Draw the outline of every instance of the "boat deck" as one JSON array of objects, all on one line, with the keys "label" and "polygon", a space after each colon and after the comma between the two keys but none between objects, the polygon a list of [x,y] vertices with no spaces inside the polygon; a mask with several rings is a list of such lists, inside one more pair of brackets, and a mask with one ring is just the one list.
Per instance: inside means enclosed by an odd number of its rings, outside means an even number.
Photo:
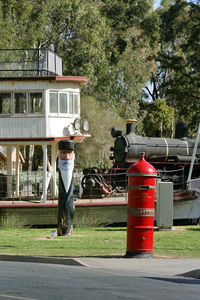
[{"label": "boat deck", "polygon": [[[45,203],[40,203],[40,199],[28,199],[30,200],[23,199],[21,200],[13,198],[14,199],[6,199],[0,200],[0,218],[3,218],[15,215],[23,219],[25,224],[35,226],[56,226],[57,222],[57,212],[58,200],[49,200]],[[113,197],[111,196],[98,199],[94,198],[84,199],[75,198],[75,221],[82,219],[94,219],[99,220],[99,223],[115,224],[127,222],[127,193],[122,196]],[[200,217],[200,197],[195,195],[191,190],[190,192],[174,194],[173,217],[174,220],[198,220]],[[155,213],[156,211],[157,203],[155,200]],[[155,221],[156,219],[156,212],[155,214]]]},{"label": "boat deck", "polygon": [[[34,226],[56,226],[57,222],[57,212],[58,200],[49,200],[45,203],[40,203],[40,200],[18,200],[12,199],[5,201],[6,200],[0,201],[0,217],[6,217],[12,215],[21,216],[25,221],[25,223],[30,224]],[[122,223],[126,222],[127,214],[127,202],[125,197],[110,197],[112,198],[94,199],[76,199],[75,204],[75,219],[86,218],[90,217],[91,218],[97,219],[101,222],[106,223]]]}]

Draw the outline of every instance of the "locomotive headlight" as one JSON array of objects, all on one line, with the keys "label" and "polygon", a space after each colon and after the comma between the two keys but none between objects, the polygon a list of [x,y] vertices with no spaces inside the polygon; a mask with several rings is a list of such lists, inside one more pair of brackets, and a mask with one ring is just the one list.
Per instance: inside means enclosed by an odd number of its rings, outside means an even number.
[{"label": "locomotive headlight", "polygon": [[85,120],[82,125],[82,130],[84,133],[88,133],[90,130],[90,125],[88,121],[86,120]]},{"label": "locomotive headlight", "polygon": [[81,126],[81,122],[80,119],[77,118],[77,120],[76,118],[73,124],[73,126],[76,131],[80,130]]}]

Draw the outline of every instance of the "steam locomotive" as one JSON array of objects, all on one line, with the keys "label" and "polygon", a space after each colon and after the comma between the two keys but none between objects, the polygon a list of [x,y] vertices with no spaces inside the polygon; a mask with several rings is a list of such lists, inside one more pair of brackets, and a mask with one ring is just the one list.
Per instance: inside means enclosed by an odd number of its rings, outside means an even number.
[{"label": "steam locomotive", "polygon": [[[84,176],[82,180],[83,195],[86,195],[92,192],[93,195],[109,195],[115,191],[119,192],[125,190],[127,186],[127,169],[140,158],[140,153],[145,152],[146,160],[152,164],[156,168],[158,175],[161,181],[168,181],[173,182],[174,187],[174,191],[182,191],[186,189],[186,184],[192,157],[195,141],[188,138],[188,128],[186,124],[181,122],[176,125],[175,138],[142,137],[135,134],[135,120],[126,120],[126,134],[122,134],[122,130],[117,128],[112,128],[111,133],[112,137],[115,138],[114,147],[111,147],[111,154],[110,159],[113,160],[113,166],[110,170],[105,170],[97,168],[90,168],[83,171]],[[194,167],[193,169],[192,178],[200,177],[200,142],[197,148]]]}]

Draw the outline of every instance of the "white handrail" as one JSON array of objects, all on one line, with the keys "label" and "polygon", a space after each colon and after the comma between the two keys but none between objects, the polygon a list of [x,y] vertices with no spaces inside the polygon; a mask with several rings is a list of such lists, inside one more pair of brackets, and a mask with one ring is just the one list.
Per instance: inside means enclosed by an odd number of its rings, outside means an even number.
[{"label": "white handrail", "polygon": [[192,159],[189,172],[187,182],[187,187],[188,189],[189,185],[191,179],[193,168],[195,158],[198,144],[200,136],[200,122],[199,125],[196,138],[194,147],[193,152]]}]

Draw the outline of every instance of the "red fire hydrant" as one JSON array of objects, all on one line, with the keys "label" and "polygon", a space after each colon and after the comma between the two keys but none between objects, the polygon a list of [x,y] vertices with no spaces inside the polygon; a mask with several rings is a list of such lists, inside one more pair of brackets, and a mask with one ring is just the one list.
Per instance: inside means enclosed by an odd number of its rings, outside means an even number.
[{"label": "red fire hydrant", "polygon": [[157,175],[156,169],[152,165],[147,162],[144,157],[146,153],[141,153],[141,159],[130,167],[127,172],[128,178],[128,200],[127,223],[127,249],[125,257],[153,257],[153,241],[154,219],[154,206],[155,184],[155,178]]}]

